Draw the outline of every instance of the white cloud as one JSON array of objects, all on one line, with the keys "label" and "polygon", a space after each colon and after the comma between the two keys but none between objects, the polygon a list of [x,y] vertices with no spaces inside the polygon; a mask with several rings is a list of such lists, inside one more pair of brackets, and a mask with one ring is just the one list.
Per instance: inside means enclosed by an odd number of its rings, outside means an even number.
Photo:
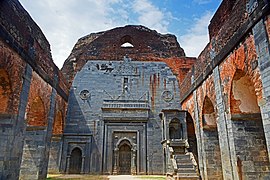
[{"label": "white cloud", "polygon": [[[165,13],[156,7],[148,0],[134,0],[130,1],[118,0],[79,0],[81,1],[73,0],[48,0],[44,1],[20,0],[24,7],[28,10],[32,17],[39,25],[47,38],[51,45],[53,60],[60,69],[63,63],[70,53],[74,45],[79,38],[93,32],[97,32],[107,30],[118,26],[122,26],[128,23],[139,24],[155,29],[159,32],[163,33],[167,32],[167,27],[169,23],[166,19],[170,19],[169,12]],[[134,13],[138,15],[137,19],[133,17]]]},{"label": "white cloud", "polygon": [[158,8],[153,5],[150,1],[146,0],[135,0],[133,4],[133,9],[136,14],[137,12],[139,16],[138,19],[138,23],[144,25],[148,26],[149,28],[154,29],[161,33],[167,33],[168,31],[167,27],[168,27],[171,14],[168,12],[164,12],[162,11]]},{"label": "white cloud", "polygon": [[197,57],[201,52],[207,44],[209,42],[208,27],[208,26],[213,15],[213,13],[208,11],[202,16],[202,17],[194,19],[194,25],[189,29],[187,34],[183,35],[178,37],[178,39],[182,48],[184,49],[187,56],[193,57]]},{"label": "white cloud", "polygon": [[92,32],[102,31],[116,26],[119,24],[115,21],[114,22],[110,16],[111,8],[110,10],[110,5],[114,3],[120,3],[122,0],[86,0],[80,1],[80,3],[76,0],[60,0],[54,1],[52,0],[40,1],[20,0],[21,2],[29,12],[33,18],[41,28],[51,45],[51,48],[54,61],[59,68],[61,68],[65,59],[67,58],[71,51],[74,45],[79,38]]}]

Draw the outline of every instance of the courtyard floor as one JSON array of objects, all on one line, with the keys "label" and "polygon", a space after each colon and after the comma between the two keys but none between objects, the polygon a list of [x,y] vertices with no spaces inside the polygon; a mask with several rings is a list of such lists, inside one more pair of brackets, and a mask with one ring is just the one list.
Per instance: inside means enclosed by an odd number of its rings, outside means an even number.
[{"label": "courtyard floor", "polygon": [[155,176],[151,175],[147,176],[148,175],[140,176],[125,175],[107,176],[89,175],[74,175],[70,174],[60,175],[59,174],[55,175],[49,174],[47,178],[47,180],[164,180],[167,178],[164,176]]}]

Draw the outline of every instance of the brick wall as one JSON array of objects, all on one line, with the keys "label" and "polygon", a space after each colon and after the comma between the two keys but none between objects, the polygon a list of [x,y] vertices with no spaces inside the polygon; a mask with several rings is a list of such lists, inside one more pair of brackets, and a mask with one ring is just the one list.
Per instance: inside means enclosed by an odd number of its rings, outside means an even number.
[{"label": "brick wall", "polygon": [[[0,112],[1,124],[0,132],[1,152],[3,152],[0,157],[0,179],[18,179],[21,170],[21,176],[26,171],[25,175],[35,179],[46,177],[46,163],[48,163],[48,151],[50,144],[52,118],[54,115],[54,100],[55,94],[58,94],[60,101],[67,103],[68,89],[62,74],[53,62],[50,51],[50,46],[48,42],[40,29],[20,4],[18,0],[0,1],[0,66],[1,78],[0,89],[1,93],[0,100],[2,104]],[[39,128],[26,131],[27,120],[29,120],[29,125],[35,126],[43,126],[41,131]],[[40,162],[39,167],[33,167],[31,170],[31,162],[37,165],[36,162]],[[65,112],[65,106],[60,105],[59,110]],[[22,169],[20,169],[22,159],[27,160],[22,162]],[[30,176],[34,174],[38,174],[39,177]],[[30,149],[27,148],[29,144]]]}]

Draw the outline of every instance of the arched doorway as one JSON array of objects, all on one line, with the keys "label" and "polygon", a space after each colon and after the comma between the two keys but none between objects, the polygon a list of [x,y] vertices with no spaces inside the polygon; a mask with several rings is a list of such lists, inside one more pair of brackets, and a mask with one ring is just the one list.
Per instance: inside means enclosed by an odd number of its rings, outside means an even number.
[{"label": "arched doorway", "polygon": [[186,120],[187,126],[187,133],[189,146],[188,151],[193,153],[193,154],[198,165],[199,165],[198,160],[198,155],[197,144],[197,140],[195,132],[194,122],[192,118],[192,117],[189,112],[187,112],[187,116]]},{"label": "arched doorway", "polygon": [[124,143],[120,145],[119,150],[119,174],[131,174],[131,147],[126,143]]},{"label": "arched doorway", "polygon": [[82,162],[82,153],[80,149],[78,148],[74,148],[71,153],[70,159],[69,172],[71,174],[79,174],[81,172]]},{"label": "arched doorway", "polygon": [[255,175],[259,179],[267,179],[269,174],[270,165],[269,161],[263,124],[261,114],[260,108],[258,104],[257,97],[254,85],[250,77],[243,71],[238,69],[235,73],[232,83],[230,95],[230,106],[232,129],[235,153],[234,157],[237,164],[237,171],[239,179],[252,179]]},{"label": "arched doorway", "polygon": [[208,96],[206,96],[203,103],[202,116],[203,135],[202,140],[203,145],[205,154],[204,155],[204,167],[206,171],[205,174],[206,179],[223,179],[221,158],[221,154],[219,141],[219,137],[217,129],[217,121],[216,119],[217,115],[213,104],[211,100]]},{"label": "arched doorway", "polygon": [[183,137],[183,128],[179,120],[177,119],[172,119],[169,125],[169,135],[170,139],[182,139]]}]

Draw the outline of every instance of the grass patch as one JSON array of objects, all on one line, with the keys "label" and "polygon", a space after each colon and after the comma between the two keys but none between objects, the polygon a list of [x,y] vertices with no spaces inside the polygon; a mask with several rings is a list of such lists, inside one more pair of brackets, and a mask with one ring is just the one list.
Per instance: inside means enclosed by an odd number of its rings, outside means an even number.
[{"label": "grass patch", "polygon": [[107,176],[95,175],[72,175],[66,174],[68,175],[49,175],[47,176],[47,180],[108,180]]}]

